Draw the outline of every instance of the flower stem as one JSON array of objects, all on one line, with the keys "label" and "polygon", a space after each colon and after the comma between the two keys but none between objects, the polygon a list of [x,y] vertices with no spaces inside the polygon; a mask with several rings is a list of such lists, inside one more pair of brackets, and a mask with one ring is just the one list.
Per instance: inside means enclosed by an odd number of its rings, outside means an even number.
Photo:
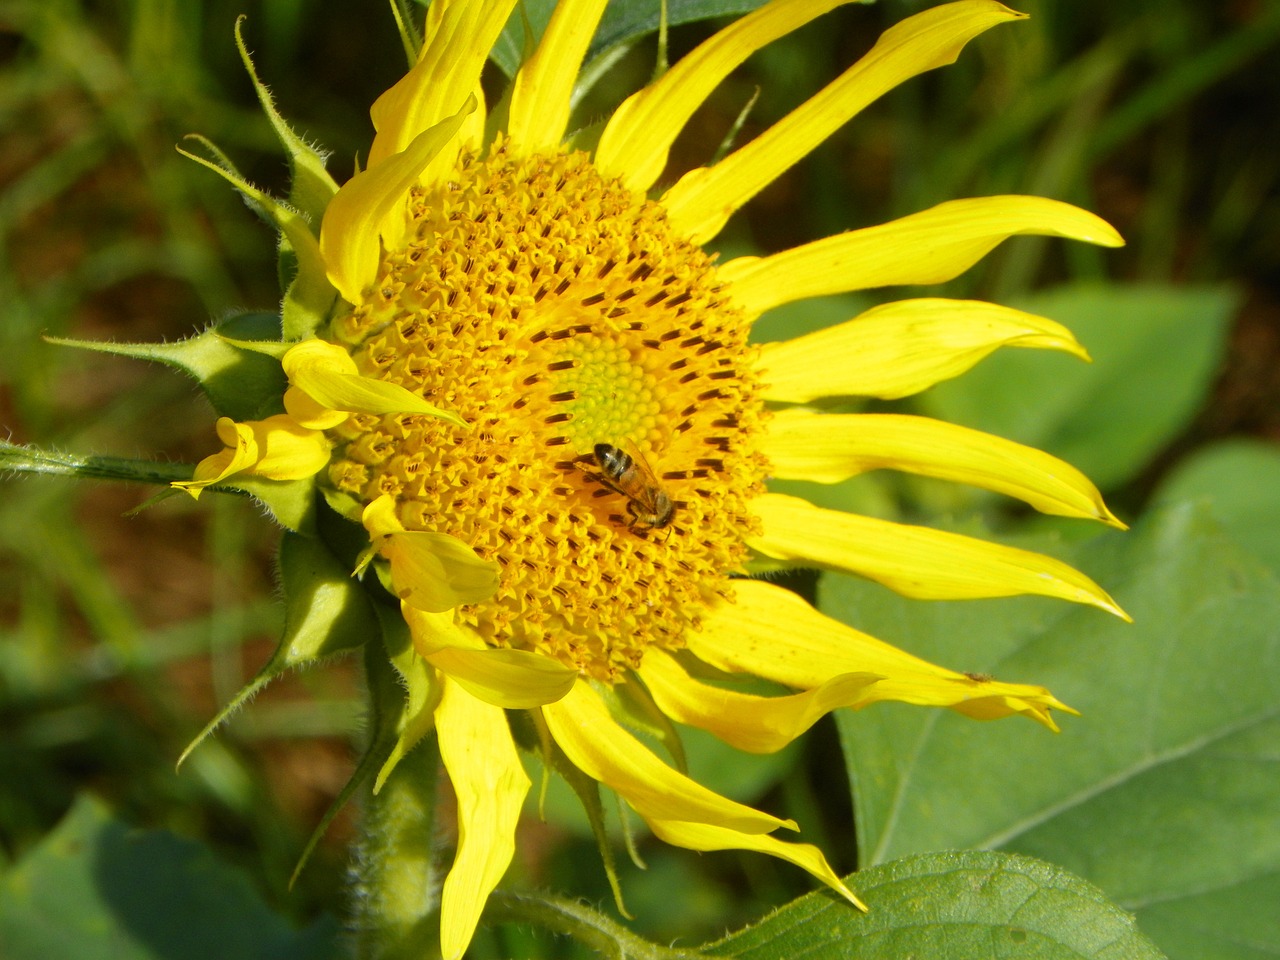
[{"label": "flower stem", "polygon": [[[425,738],[412,754],[399,763],[376,794],[370,790],[365,799],[361,837],[354,867],[354,924],[355,956],[361,960],[397,960],[435,955],[439,949],[438,899],[441,875],[437,867],[435,828],[439,759],[434,738]],[[366,666],[371,699],[376,709],[391,687],[393,697],[404,698],[380,643],[369,643]],[[390,719],[384,716],[375,718],[375,732]]]},{"label": "flower stem", "polygon": [[167,485],[173,480],[190,478],[191,465],[99,456],[84,456],[45,450],[0,441],[0,471],[24,474],[39,474],[80,478],[118,480]]},{"label": "flower stem", "polygon": [[681,949],[659,945],[639,937],[625,927],[580,903],[548,895],[528,896],[498,890],[490,896],[486,917],[495,922],[532,923],[571,937],[610,960],[695,960],[708,956],[693,949]]}]

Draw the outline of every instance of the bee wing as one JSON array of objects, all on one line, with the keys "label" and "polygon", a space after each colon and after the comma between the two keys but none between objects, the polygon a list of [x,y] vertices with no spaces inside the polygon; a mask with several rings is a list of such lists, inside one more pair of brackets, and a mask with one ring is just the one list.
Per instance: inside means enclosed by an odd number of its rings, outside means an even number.
[{"label": "bee wing", "polygon": [[628,439],[622,441],[621,449],[630,457],[648,484],[661,488],[661,483],[657,473],[641,452],[636,444]]}]

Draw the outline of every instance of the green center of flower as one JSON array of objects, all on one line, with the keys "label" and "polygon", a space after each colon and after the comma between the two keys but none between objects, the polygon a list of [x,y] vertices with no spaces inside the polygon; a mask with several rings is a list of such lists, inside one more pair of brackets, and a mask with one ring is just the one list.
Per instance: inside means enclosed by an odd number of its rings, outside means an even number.
[{"label": "green center of flower", "polygon": [[574,394],[574,399],[564,401],[564,413],[568,415],[564,429],[575,449],[591,450],[596,443],[611,443],[619,438],[646,437],[656,426],[663,407],[657,396],[657,381],[633,360],[632,351],[616,338],[601,338],[591,333],[571,339],[562,351],[565,361],[573,364],[552,373],[549,382],[556,395]]},{"label": "green center of flower", "polygon": [[[332,337],[349,348],[362,374],[392,381],[465,418],[468,429],[423,416],[356,416],[339,428],[330,482],[365,503],[390,493],[405,528],[449,533],[501,566],[501,585],[493,599],[461,609],[461,618],[492,644],[536,650],[606,682],[637,666],[649,644],[676,648],[747,555],[741,537],[755,527],[748,502],[760,492],[767,465],[756,449],[762,411],[746,324],[720,288],[711,260],[702,250],[671,234],[660,206],[601,178],[582,152],[513,160],[497,144],[486,161],[467,157],[447,183],[410,196],[413,224],[402,248],[385,254],[375,296],[333,325]],[[599,444],[621,454],[601,463]]]}]

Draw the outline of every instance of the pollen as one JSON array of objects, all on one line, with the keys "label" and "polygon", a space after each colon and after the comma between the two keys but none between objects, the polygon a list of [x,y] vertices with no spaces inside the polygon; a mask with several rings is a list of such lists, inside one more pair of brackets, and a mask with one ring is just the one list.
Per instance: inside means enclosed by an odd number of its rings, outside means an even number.
[{"label": "pollen", "polygon": [[[458,615],[492,645],[532,650],[554,657],[591,678],[611,682],[639,665],[647,647],[678,648],[747,557],[742,538],[756,531],[748,503],[761,492],[768,464],[758,450],[764,415],[746,323],[706,252],[671,232],[662,206],[599,175],[583,152],[514,158],[498,142],[484,159],[465,155],[452,177],[409,196],[411,223],[403,241],[384,254],[373,297],[332,324],[331,337],[349,349],[362,375],[394,382],[467,420],[468,428],[417,415],[355,416],[340,427],[328,482],[364,503],[390,493],[405,528],[452,534],[501,567],[500,588],[491,599],[461,608]],[[607,482],[593,452],[597,444],[616,446],[635,460],[627,483]],[[675,508],[664,525],[640,523],[632,503],[657,489]]]}]

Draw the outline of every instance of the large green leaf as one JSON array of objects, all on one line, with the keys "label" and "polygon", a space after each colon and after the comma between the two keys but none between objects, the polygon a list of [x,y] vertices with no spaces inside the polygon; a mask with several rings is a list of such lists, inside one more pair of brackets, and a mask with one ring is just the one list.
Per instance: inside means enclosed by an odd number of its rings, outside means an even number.
[{"label": "large green leaf", "polygon": [[[1280,953],[1280,911],[1274,910],[1280,860],[1280,765],[1276,763],[1280,726],[1275,679],[1280,670],[1280,585],[1263,567],[1225,538],[1202,506],[1178,505],[1159,511],[1128,534],[1107,533],[1083,547],[1076,563],[1110,589],[1136,620],[1130,626],[1099,613],[1034,599],[928,604],[900,600],[883,590],[842,577],[823,580],[822,609],[916,653],[960,670],[988,672],[1002,679],[1043,683],[1084,716],[1064,719],[1060,737],[1017,719],[982,725],[949,713],[892,706],[839,717],[852,777],[863,862],[874,863],[915,852],[951,848],[1000,848],[1046,858],[1098,884],[1122,906],[1135,911],[1162,947],[1173,957],[1253,958]],[[1252,917],[1248,928],[1238,925],[1242,911]]]},{"label": "large green leaf", "polygon": [[[659,24],[660,8],[658,0],[642,3],[631,0],[615,0],[608,6],[590,46],[585,61],[589,62],[598,55],[619,45],[657,31]],[[490,53],[491,58],[508,77],[513,77],[524,57],[525,36],[524,17],[527,17],[535,38],[541,38],[557,0],[524,0],[524,16],[519,5]],[[668,23],[674,25],[727,15],[741,15],[762,5],[765,0],[668,0]]]},{"label": "large green leaf", "polygon": [[892,960],[911,958],[1002,958],[1138,960],[1163,956],[1134,926],[1133,918],[1108,901],[1099,889],[1055,866],[1019,856],[983,851],[967,851],[914,856],[858,873],[850,880],[871,910],[865,915],[825,891],[806,896],[773,913],[758,924],[706,948],[704,952],[747,960],[805,957]]},{"label": "large green leaf", "polygon": [[1078,466],[1103,489],[1114,488],[1139,472],[1163,446],[1184,429],[1202,404],[1223,356],[1228,323],[1239,299],[1233,290],[1222,287],[1104,286],[1084,284],[1042,293],[1010,305],[1052,318],[1070,327],[1094,358],[1090,365],[1065,356],[1026,350],[1003,350],[960,378],[938,386],[920,399],[928,413],[1044,449]]},{"label": "large green leaf", "polygon": [[337,923],[327,919],[299,932],[269,910],[244,874],[217,861],[206,847],[161,831],[138,831],[112,818],[100,802],[83,796],[55,831],[0,879],[0,954],[7,960],[227,960],[319,960],[343,956]]},{"label": "large green leaf", "polygon": [[1153,497],[1156,503],[1202,498],[1212,502],[1214,514],[1235,541],[1268,564],[1274,573],[1280,576],[1280,445],[1242,439],[1221,442],[1205,447],[1186,459],[1166,478]]}]

